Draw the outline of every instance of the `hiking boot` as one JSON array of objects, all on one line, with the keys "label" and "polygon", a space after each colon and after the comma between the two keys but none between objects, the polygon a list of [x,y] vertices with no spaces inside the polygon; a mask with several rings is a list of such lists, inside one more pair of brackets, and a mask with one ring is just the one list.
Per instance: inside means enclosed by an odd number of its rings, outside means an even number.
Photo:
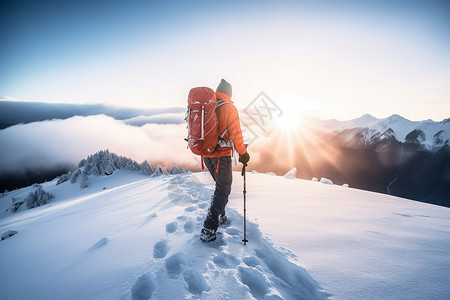
[{"label": "hiking boot", "polygon": [[222,215],[220,215],[219,222],[220,225],[222,225],[226,223],[228,219],[226,215],[224,214]]},{"label": "hiking boot", "polygon": [[203,228],[201,231],[200,239],[204,242],[210,242],[216,240],[216,232],[214,230],[206,229],[208,228]]}]

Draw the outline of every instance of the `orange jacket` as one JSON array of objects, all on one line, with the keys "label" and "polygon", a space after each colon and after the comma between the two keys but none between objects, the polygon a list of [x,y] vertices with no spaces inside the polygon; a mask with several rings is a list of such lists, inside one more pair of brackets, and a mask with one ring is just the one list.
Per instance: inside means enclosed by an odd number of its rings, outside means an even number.
[{"label": "orange jacket", "polygon": [[[219,135],[222,135],[225,130],[228,129],[223,138],[226,140],[230,140],[233,142],[235,150],[240,154],[246,154],[246,149],[242,135],[242,131],[241,131],[238,112],[236,108],[233,104],[233,102],[227,94],[220,92],[215,92],[217,100],[223,100],[230,103],[222,105],[217,108],[216,113],[218,120],[218,129]],[[210,155],[204,157],[208,157],[231,156],[231,147],[220,147]]]}]

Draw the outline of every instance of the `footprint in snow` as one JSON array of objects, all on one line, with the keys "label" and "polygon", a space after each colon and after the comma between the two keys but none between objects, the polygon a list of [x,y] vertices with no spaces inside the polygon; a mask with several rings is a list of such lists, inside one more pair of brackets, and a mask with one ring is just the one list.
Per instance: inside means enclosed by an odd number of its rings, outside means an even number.
[{"label": "footprint in snow", "polygon": [[250,267],[239,266],[238,269],[239,275],[242,282],[243,283],[248,286],[252,295],[258,299],[262,299],[268,292],[268,284],[267,280],[263,274],[257,269]]},{"label": "footprint in snow", "polygon": [[[207,243],[200,242],[199,232],[205,216],[200,208],[209,208],[209,202],[206,196],[200,202],[183,209],[187,213],[177,217],[173,222],[166,224],[166,233],[170,234],[176,232],[178,238],[186,240],[182,247],[183,252],[176,252],[179,248],[172,249],[176,253],[168,257],[169,249],[169,237],[154,244],[153,249],[153,259],[163,259],[156,264],[159,268],[143,275],[138,279],[132,289],[128,291],[128,299],[142,299],[157,298],[161,296],[159,286],[166,287],[168,281],[177,286],[173,289],[180,292],[179,297],[189,298],[188,294],[182,295],[183,291],[190,294],[190,298],[196,298],[203,296],[233,299],[241,299],[252,298],[268,300],[293,299],[325,299],[329,295],[321,291],[319,286],[307,273],[304,269],[290,262],[287,255],[276,250],[264,240],[256,224],[248,223],[247,234],[252,237],[252,242],[245,248],[241,244],[242,231],[233,226],[222,226],[215,241]],[[240,225],[242,217],[230,209],[230,216]],[[233,287],[230,295],[224,294],[225,286]],[[170,246],[176,247],[177,243]],[[199,231],[192,235],[193,231]]]},{"label": "footprint in snow", "polygon": [[[167,273],[170,278],[178,278],[181,273],[183,278],[187,285],[189,293],[200,295],[205,291],[209,291],[210,288],[206,281],[204,277],[200,272],[195,270],[185,269],[187,264],[187,258],[185,254],[181,252],[179,252],[169,257],[165,261],[165,265]],[[160,247],[164,248],[163,246]],[[163,243],[160,244],[163,245]]]},{"label": "footprint in snow", "polygon": [[255,267],[259,265],[260,265],[260,264],[259,260],[255,257],[245,257],[243,260],[246,265],[248,266]]},{"label": "footprint in snow", "polygon": [[233,228],[227,228],[225,232],[230,235],[232,236],[236,236],[241,235],[241,231],[237,230],[239,229]]},{"label": "footprint in snow", "polygon": [[166,224],[166,232],[169,233],[174,233],[177,229],[178,226],[176,221]]},{"label": "footprint in snow", "polygon": [[179,221],[185,221],[187,218],[187,216],[183,215],[179,215],[181,216],[177,216],[176,219]]},{"label": "footprint in snow", "polygon": [[186,265],[186,259],[185,255],[181,252],[177,252],[165,260],[165,264],[168,276],[172,278],[177,278],[181,273]]},{"label": "footprint in snow", "polygon": [[183,271],[183,277],[188,286],[188,290],[190,293],[199,295],[203,293],[204,291],[208,291],[211,289],[210,288],[205,279],[203,275],[199,272],[194,270],[188,270],[190,269]]},{"label": "footprint in snow", "polygon": [[169,199],[174,203],[179,206],[188,206],[197,201],[201,196],[203,184],[198,181],[195,176],[187,175],[180,175],[176,176],[169,180],[168,187],[167,186]]},{"label": "footprint in snow", "polygon": [[155,290],[156,286],[156,282],[153,276],[150,272],[144,274],[139,277],[134,285],[131,289],[132,299],[135,300],[147,300],[151,298],[153,293]]},{"label": "footprint in snow", "polygon": [[201,203],[197,206],[202,209],[207,208],[210,206],[210,203],[206,203],[205,202]]},{"label": "footprint in snow", "polygon": [[[290,288],[283,290],[294,299],[326,299],[329,295],[317,289],[317,284],[313,278],[306,272],[306,270],[292,263],[283,256],[283,254],[268,246],[266,246],[262,249],[255,249],[255,255],[270,269],[266,273],[272,281],[280,280],[284,282],[284,286],[288,286]],[[252,260],[246,262],[252,263]],[[270,274],[271,271],[273,275]]]},{"label": "footprint in snow", "polygon": [[222,252],[217,255],[213,257],[213,262],[218,266],[222,268],[228,269],[232,269],[236,267],[240,262],[239,259],[232,255]]},{"label": "footprint in snow", "polygon": [[185,212],[192,212],[198,209],[197,208],[196,206],[190,206],[185,208]]},{"label": "footprint in snow", "polygon": [[156,258],[164,258],[167,254],[169,250],[169,241],[167,240],[163,240],[156,243],[155,244],[153,250],[153,257]]},{"label": "footprint in snow", "polygon": [[187,221],[184,225],[184,231],[189,234],[193,233],[194,229],[194,225],[195,225],[193,221],[191,220]]}]

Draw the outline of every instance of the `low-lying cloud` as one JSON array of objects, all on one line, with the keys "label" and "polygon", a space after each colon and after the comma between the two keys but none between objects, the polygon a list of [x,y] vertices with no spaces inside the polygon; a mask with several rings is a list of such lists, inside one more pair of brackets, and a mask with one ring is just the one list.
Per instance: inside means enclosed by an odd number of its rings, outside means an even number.
[{"label": "low-lying cloud", "polygon": [[[180,123],[179,118],[175,119],[173,115],[169,118],[170,114],[179,114],[184,113],[185,109],[180,107],[158,108],[148,109],[125,107],[121,107],[102,104],[80,104],[58,103],[35,102],[15,101],[0,98],[0,129],[15,125],[22,123],[26,123],[56,119],[67,119],[76,116],[88,116],[104,114],[118,120],[131,119],[146,116],[149,123],[161,123],[167,121],[163,124],[172,123],[171,120],[178,124]],[[166,115],[165,118],[157,115]],[[141,122],[138,126],[143,126]]]},{"label": "low-lying cloud", "polygon": [[146,124],[185,124],[185,119],[184,121],[185,114],[183,113],[167,113],[165,114],[161,114],[149,116],[142,115],[124,120],[123,121],[125,124],[135,126],[142,126]]},{"label": "low-lying cloud", "polygon": [[182,124],[146,124],[141,127],[130,126],[123,122],[104,115],[83,117],[78,116],[63,120],[53,120],[16,125],[0,131],[0,174],[15,172],[24,172],[30,169],[43,169],[58,165],[64,165],[71,164],[75,166],[80,160],[99,150],[107,149],[118,154],[130,157],[139,162],[146,160],[152,163],[160,163],[168,166],[177,165],[195,168],[199,163],[187,148],[184,140],[186,133],[186,126]]},{"label": "low-lying cloud", "polygon": [[[0,179],[7,177],[39,172],[44,173],[50,170],[65,169],[74,169],[79,161],[100,150],[108,149],[112,152],[129,157],[139,162],[146,160],[152,164],[159,164],[169,167],[173,166],[186,167],[194,171],[201,170],[200,157],[193,154],[188,148],[185,139],[187,131],[184,121],[184,113],[176,112],[171,112],[148,116],[139,116],[121,120],[103,114],[92,116],[76,116],[61,120],[57,119],[14,125],[0,131]],[[278,160],[264,153],[274,154],[273,140],[270,136],[260,136],[250,145],[251,163],[251,169],[264,170],[271,168],[281,169],[287,171],[292,166],[287,160]],[[249,127],[243,126],[244,134],[250,135]],[[238,171],[241,164],[233,168]]]},{"label": "low-lying cloud", "polygon": [[[82,116],[75,116],[62,120],[58,119],[14,125],[0,131],[0,179],[1,187],[6,188],[13,186],[15,181],[21,181],[25,184],[32,184],[36,180],[53,179],[48,177],[57,175],[70,169],[75,169],[79,161],[100,150],[108,149],[116,154],[129,157],[139,162],[146,160],[153,165],[160,164],[167,167],[177,166],[187,168],[194,171],[201,171],[201,161],[199,156],[193,154],[187,147],[186,137],[187,131],[184,121],[184,113],[165,113],[152,116],[140,116],[123,120],[118,120],[108,115]],[[265,166],[272,166],[281,162],[267,161],[267,155],[261,161],[258,153],[263,149],[270,149],[272,141],[266,137],[251,145],[251,169],[259,169],[266,170]],[[240,170],[241,163],[233,169]]]}]

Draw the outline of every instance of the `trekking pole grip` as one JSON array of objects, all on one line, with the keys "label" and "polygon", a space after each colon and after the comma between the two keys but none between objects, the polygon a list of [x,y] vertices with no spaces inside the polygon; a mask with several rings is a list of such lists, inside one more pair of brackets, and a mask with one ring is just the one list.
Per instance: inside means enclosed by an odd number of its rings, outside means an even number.
[{"label": "trekking pole grip", "polygon": [[[241,176],[244,176],[246,169],[247,163],[244,164],[243,162],[243,167],[241,172]],[[247,151],[248,148],[248,145],[250,144],[244,144],[244,145]]]}]

